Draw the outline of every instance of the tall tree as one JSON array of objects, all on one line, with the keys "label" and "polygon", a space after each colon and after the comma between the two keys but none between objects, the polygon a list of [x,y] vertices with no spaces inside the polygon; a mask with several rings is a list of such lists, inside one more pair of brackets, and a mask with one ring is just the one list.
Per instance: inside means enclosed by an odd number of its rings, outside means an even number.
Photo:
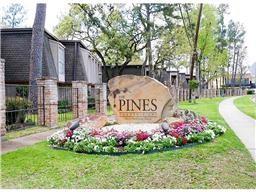
[{"label": "tall tree", "polygon": [[241,50],[243,47],[245,35],[246,32],[242,24],[238,22],[235,22],[231,20],[228,25],[228,37],[230,56],[230,76],[231,76],[230,80],[231,86],[233,86],[235,85],[237,70],[238,61],[239,59]]},{"label": "tall tree", "polygon": [[36,84],[36,79],[42,77],[42,65],[43,49],[44,35],[44,31],[46,12],[46,4],[40,3],[36,5],[36,11],[32,32],[31,48],[30,59],[30,70],[29,79],[30,87],[30,91],[29,95],[34,104],[36,104],[37,100],[37,91],[36,87],[37,83]]},{"label": "tall tree", "polygon": [[146,46],[145,57],[142,67],[142,71],[141,72],[143,76],[145,71],[145,66],[148,65],[149,69],[149,76],[153,77],[154,76],[154,72],[153,53],[152,42],[153,40],[158,38],[160,26],[155,23],[157,22],[153,22],[157,16],[162,10],[163,9],[162,4],[151,4],[147,3],[145,4],[139,4],[135,5],[133,9],[135,14],[134,15],[135,19],[137,20],[138,24],[142,26],[142,28],[144,40],[146,42]]},{"label": "tall tree", "polygon": [[145,42],[144,44],[141,30],[133,16],[133,11],[121,4],[98,4],[94,5],[80,4],[72,4],[69,14],[62,19],[56,28],[55,31],[58,36],[69,38],[75,38],[85,41],[89,51],[96,53],[102,62],[104,71],[108,80],[111,76],[108,72],[107,67],[108,65],[114,68],[117,73],[112,75],[121,75],[124,69],[133,59],[137,57],[140,51],[145,48]]},{"label": "tall tree", "polygon": [[[218,28],[217,35],[217,48],[218,52],[222,53],[226,51],[228,47],[227,30],[227,26],[226,26],[224,21],[225,15],[229,14],[228,9],[229,9],[229,5],[227,4],[220,4],[217,8],[218,17],[217,15],[218,21],[218,25],[217,30]],[[228,62],[226,61],[222,63],[224,63],[227,65],[223,65],[222,72],[221,77],[222,75],[222,85],[224,85],[226,84],[226,80],[227,76],[226,68],[228,64]]]},{"label": "tall tree", "polygon": [[2,19],[2,23],[5,27],[9,27],[13,28],[21,26],[25,19],[26,12],[23,6],[23,5],[17,3],[13,3],[15,4],[12,4],[5,9],[4,12]]}]

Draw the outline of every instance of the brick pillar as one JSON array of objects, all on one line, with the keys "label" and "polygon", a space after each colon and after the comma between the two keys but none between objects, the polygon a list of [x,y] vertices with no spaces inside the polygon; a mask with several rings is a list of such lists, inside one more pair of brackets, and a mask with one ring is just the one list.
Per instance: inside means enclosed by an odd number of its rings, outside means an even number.
[{"label": "brick pillar", "polygon": [[57,81],[56,79],[52,79],[46,78],[48,79],[39,79],[37,80],[38,90],[38,108],[41,108],[38,113],[39,122],[42,126],[44,124],[45,126],[53,128],[57,127],[58,119],[58,92]]},{"label": "brick pillar", "polygon": [[107,87],[106,83],[101,83],[103,84],[96,84],[95,87],[95,103],[96,113],[105,114],[107,114]]},{"label": "brick pillar", "polygon": [[0,102],[1,100],[0,105],[0,122],[1,136],[4,136],[6,132],[6,113],[5,109],[6,111],[5,100],[5,60],[3,59],[1,59],[0,64]]},{"label": "brick pillar", "polygon": [[72,99],[73,117],[76,118],[80,118],[86,116],[88,112],[88,86],[86,81],[72,81]]}]

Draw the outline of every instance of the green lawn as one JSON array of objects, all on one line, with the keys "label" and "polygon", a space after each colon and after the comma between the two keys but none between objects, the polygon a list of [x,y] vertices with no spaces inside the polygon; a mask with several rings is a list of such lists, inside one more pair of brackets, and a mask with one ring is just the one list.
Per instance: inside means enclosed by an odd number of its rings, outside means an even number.
[{"label": "green lawn", "polygon": [[253,96],[250,95],[246,95],[248,96],[244,96],[236,99],[234,101],[235,106],[241,111],[247,115],[255,119],[256,119],[256,103],[252,101],[251,97]]},{"label": "green lawn", "polygon": [[[1,183],[3,188],[251,188],[256,189],[256,163],[254,163],[249,153],[230,129],[226,133],[212,142],[189,148],[143,155],[137,155],[131,154],[118,156],[78,154],[70,151],[54,150],[49,148],[46,142],[41,143],[3,155],[1,163],[2,167]],[[222,124],[227,126],[218,113],[218,104],[223,99],[219,98],[213,99],[205,99],[199,100],[196,104],[182,103],[180,107],[194,110],[205,116]]]},{"label": "green lawn", "polygon": [[50,128],[42,126],[32,126],[34,127],[30,127],[20,130],[10,131],[6,133],[5,138],[7,140],[13,139],[16,138],[25,136],[33,134],[42,132],[47,131],[51,130],[50,129]]}]

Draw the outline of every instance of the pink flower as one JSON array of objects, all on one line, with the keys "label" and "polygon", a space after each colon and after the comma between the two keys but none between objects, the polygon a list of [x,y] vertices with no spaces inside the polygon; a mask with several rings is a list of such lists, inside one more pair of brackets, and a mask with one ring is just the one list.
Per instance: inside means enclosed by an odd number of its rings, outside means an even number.
[{"label": "pink flower", "polygon": [[91,136],[98,136],[102,135],[101,131],[99,130],[93,129],[90,133]]}]

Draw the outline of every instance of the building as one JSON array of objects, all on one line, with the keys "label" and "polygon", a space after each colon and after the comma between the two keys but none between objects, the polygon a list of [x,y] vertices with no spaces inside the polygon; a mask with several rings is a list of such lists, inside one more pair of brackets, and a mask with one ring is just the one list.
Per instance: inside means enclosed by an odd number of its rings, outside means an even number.
[{"label": "building", "polygon": [[90,84],[94,84],[101,83],[102,81],[102,77],[101,62],[91,53],[87,50],[85,45],[80,41],[76,40],[60,40],[60,41],[65,47],[65,72],[66,82],[70,82],[76,80],[82,80],[86,81]]},{"label": "building", "polygon": [[[140,76],[141,75],[142,65],[140,64],[131,64],[133,63],[129,64],[124,68],[122,75],[136,75]],[[120,65],[117,69],[116,67],[114,68],[110,66],[105,66],[107,67],[107,71],[110,77],[110,79],[116,76],[118,76],[118,72],[121,67]],[[108,80],[107,77],[106,73],[104,72],[104,68],[102,65],[102,81],[106,83],[107,83]],[[145,70],[147,73],[148,69],[148,68],[147,65]]]},{"label": "building", "polygon": [[[70,83],[75,80],[82,80],[87,81],[89,84],[102,83],[101,63],[88,51],[86,49],[85,45],[80,41],[60,40],[45,30],[44,33],[43,59],[42,64],[42,76],[47,77],[56,78],[59,83]],[[7,29],[1,29],[1,58],[5,59],[5,79],[6,83],[22,83],[27,84],[29,81],[29,71],[30,55],[32,32],[32,28],[9,28]]]}]

